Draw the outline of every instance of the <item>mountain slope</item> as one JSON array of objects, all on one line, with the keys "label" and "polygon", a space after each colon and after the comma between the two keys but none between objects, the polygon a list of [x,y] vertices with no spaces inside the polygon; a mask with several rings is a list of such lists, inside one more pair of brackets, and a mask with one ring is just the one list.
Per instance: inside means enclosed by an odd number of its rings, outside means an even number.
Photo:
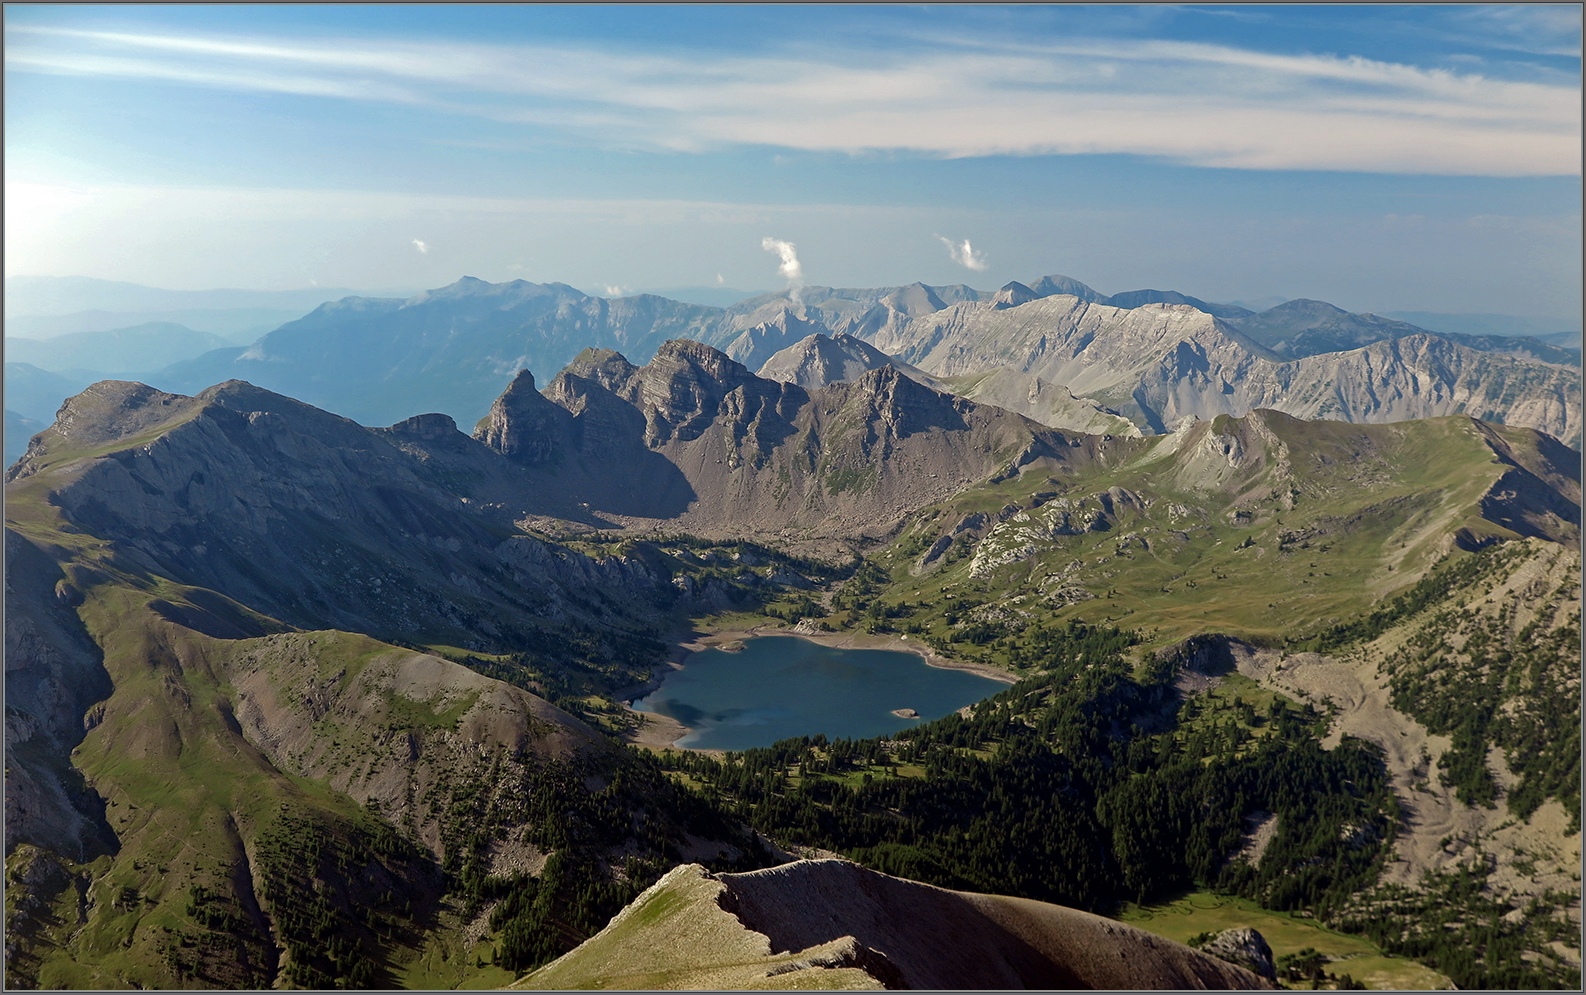
[{"label": "mountain slope", "polygon": [[749,873],[712,875],[698,865],[679,866],[639,897],[596,937],[511,986],[516,990],[618,989],[924,989],[929,990],[1266,988],[1258,976],[1210,956],[1101,917],[1041,902],[945,890],[871,871],[843,860],[807,860]]},{"label": "mountain slope", "polygon": [[136,325],[103,331],[81,332],[57,336],[46,341],[8,336],[5,342],[7,356],[11,361],[28,363],[54,372],[95,371],[102,376],[151,372],[214,349],[228,347],[231,343],[219,336],[167,322],[145,322]]},{"label": "mountain slope", "polygon": [[6,362],[4,372],[5,406],[26,418],[47,424],[53,420],[65,399],[83,389],[87,384],[82,381],[46,371],[28,363]]},{"label": "mountain slope", "polygon": [[149,312],[89,310],[59,315],[13,316],[6,321],[7,334],[45,340],[71,334],[102,332],[154,322],[169,323],[220,336],[230,344],[248,344],[282,324],[301,317],[309,310],[303,309],[253,308],[182,308]]},{"label": "mountain slope", "polygon": [[426,411],[444,411],[467,424],[484,414],[489,402],[522,367],[559,368],[588,345],[629,350],[646,357],[666,338],[698,334],[717,320],[721,311],[647,296],[609,300],[591,297],[563,284],[489,283],[466,277],[456,283],[406,300],[349,298],[323,305],[305,317],[278,327],[245,352],[220,351],[165,371],[153,378],[156,385],[178,392],[195,391],[226,379],[245,379],[370,425],[389,424]]},{"label": "mountain slope", "polygon": [[[609,860],[631,857],[630,874],[654,876],[702,839],[756,866],[757,846],[535,691],[572,701],[646,678],[660,648],[651,634],[681,593],[656,550],[592,557],[517,529],[497,511],[473,508],[393,432],[378,432],[241,383],[182,398],[136,384],[104,382],[71,399],[6,478],[7,979],[39,987],[432,987],[431,960],[455,960],[448,984],[509,981],[507,969],[466,956],[495,906],[518,895],[510,963],[526,967],[573,945],[639,889],[611,876]],[[417,647],[435,646],[511,681],[511,685]],[[451,429],[484,462],[510,464]],[[710,582],[689,577],[688,587],[708,597]],[[522,905],[525,888],[545,900]]]},{"label": "mountain slope", "polygon": [[31,437],[40,431],[45,427],[44,423],[28,418],[8,408],[4,412],[4,448],[3,463],[7,468],[23,454]]},{"label": "mountain slope", "polygon": [[[1066,437],[1009,412],[946,395],[916,383],[890,365],[813,391],[757,377],[716,349],[686,340],[663,344],[649,364],[637,368],[615,353],[590,351],[551,381],[542,396],[532,390],[532,377],[520,382],[496,406],[474,434],[510,455],[539,481],[539,492],[567,494],[619,522],[658,518],[704,534],[745,534],[761,529],[831,537],[884,529],[908,511],[998,473],[1012,473],[1036,460],[1092,460],[1100,440]],[[613,467],[643,469],[613,473]]]},{"label": "mountain slope", "polygon": [[1077,398],[1066,388],[1027,374],[1018,373],[1006,368],[999,368],[988,373],[968,374],[939,380],[944,388],[962,397],[1018,413],[1050,428],[1096,435],[1115,434],[1138,438],[1140,429],[1123,416],[1105,410],[1088,398]]},{"label": "mountain slope", "polygon": [[1031,475],[972,490],[912,518],[883,562],[899,573],[902,599],[959,584],[990,613],[984,618],[960,609],[942,636],[950,637],[978,618],[993,633],[1045,615],[1095,617],[1098,611],[1168,642],[1211,630],[1255,641],[1296,638],[1370,610],[1375,602],[1415,582],[1443,557],[1527,537],[1574,544],[1580,535],[1580,463],[1574,451],[1534,430],[1491,425],[1456,416],[1384,426],[1303,420],[1263,409],[1244,417],[1189,423],[1171,435],[1115,442],[1102,459],[1041,478]]},{"label": "mountain slope", "polygon": [[[1352,314],[1325,302],[1300,299],[1290,301],[1260,313],[1218,315],[1256,341],[1282,355],[1293,358],[1356,349],[1378,342],[1431,334],[1468,348],[1542,362],[1580,366],[1579,353],[1555,347],[1532,337],[1466,334],[1444,331],[1434,332],[1402,321],[1371,314]],[[1218,313],[1212,308],[1200,307],[1210,313]]]},{"label": "mountain slope", "polygon": [[912,323],[901,334],[871,339],[875,346],[940,378],[1004,367],[1041,377],[1120,411],[1142,426],[1161,433],[1187,414],[1205,418],[1269,407],[1302,417],[1378,423],[1464,412],[1478,418],[1537,428],[1578,445],[1581,430],[1580,371],[1471,350],[1430,335],[1411,335],[1348,351],[1285,360],[1219,319],[1186,305],[1148,304],[1128,311],[1057,295],[1006,308],[964,303]]},{"label": "mountain slope", "polygon": [[866,372],[886,366],[893,366],[909,377],[927,386],[940,387],[933,379],[913,367],[900,363],[861,340],[839,332],[833,338],[820,334],[811,335],[767,359],[757,372],[759,377],[793,384],[811,390],[836,382],[856,380]]}]

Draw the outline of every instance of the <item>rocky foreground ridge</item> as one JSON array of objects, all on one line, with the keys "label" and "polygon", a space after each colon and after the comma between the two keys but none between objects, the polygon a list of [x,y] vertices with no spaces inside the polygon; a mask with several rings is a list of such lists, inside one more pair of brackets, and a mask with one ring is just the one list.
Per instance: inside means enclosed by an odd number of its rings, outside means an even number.
[{"label": "rocky foreground ridge", "polygon": [[1115,921],[1044,902],[947,890],[878,873],[844,860],[805,860],[747,873],[711,874],[698,864],[676,867],[615,917],[601,933],[511,987],[517,990],[618,989],[701,990],[853,989],[962,990],[1095,989],[1129,990],[1260,989],[1275,987],[1241,967]]}]

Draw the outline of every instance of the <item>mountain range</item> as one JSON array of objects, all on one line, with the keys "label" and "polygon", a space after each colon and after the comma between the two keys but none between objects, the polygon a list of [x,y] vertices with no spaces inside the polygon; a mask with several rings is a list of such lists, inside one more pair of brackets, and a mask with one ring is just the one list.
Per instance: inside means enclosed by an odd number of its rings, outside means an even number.
[{"label": "mountain range", "polygon": [[[1248,727],[1264,744],[1257,768],[1319,770],[1301,790],[1251,780],[1249,804],[1281,815],[1277,843],[1248,886],[1260,901],[1343,916],[1368,878],[1318,879],[1311,867],[1375,868],[1391,823],[1382,786],[1422,762],[1381,722],[1328,752],[1302,691],[1233,683],[1201,656],[1303,642],[1250,680],[1304,680],[1364,618],[1371,639],[1432,622],[1399,605],[1462,563],[1482,567],[1453,590],[1468,600],[1534,561],[1565,577],[1557,551],[1580,540],[1579,455],[1544,432],[1453,415],[1378,425],[1300,419],[1271,410],[1179,420],[1173,432],[1081,434],[931,387],[892,361],[819,387],[761,377],[709,344],[671,338],[638,365],[612,349],[584,348],[544,386],[519,371],[467,432],[436,411],[375,428],[238,380],[185,396],[126,381],[101,381],[69,399],[6,476],[7,972],[25,987],[501,986],[546,963],[544,981],[633,975],[671,920],[645,912],[668,888],[717,889],[698,861],[741,901],[730,923],[710,896],[684,903],[742,940],[762,909],[821,888],[842,908],[968,903],[993,920],[975,942],[1023,983],[1071,975],[1129,986],[1145,974],[1095,973],[1061,943],[1084,914],[987,894],[1102,906],[1144,881],[1186,874],[1169,856],[1237,846],[1243,802],[1212,818],[1212,837],[1128,793],[1192,771],[1244,778],[1240,751],[1158,768],[1155,758]],[[898,625],[940,653],[1011,667],[1025,684],[965,718],[953,715],[859,764],[830,744],[797,744],[800,792],[844,791],[808,844],[860,856],[892,877],[856,869],[737,877],[790,861],[798,809],[733,807],[752,781],[619,747],[636,720],[616,702],[653,678],[678,624],[717,612],[758,612],[881,634]],[[957,914],[876,933],[859,913],[839,923],[791,922],[789,936],[750,958],[763,979],[925,984],[964,976],[934,948]],[[1530,657],[1504,711],[1523,724],[1466,731],[1438,753],[1458,790],[1488,790],[1462,757],[1508,756],[1503,782],[1552,820],[1570,804],[1554,751],[1526,751],[1527,736],[1551,743],[1570,716],[1557,660]],[[998,323],[1046,308],[1157,328],[1222,320],[1177,303],[1120,310],[1067,295],[1018,301],[1019,292],[927,312],[922,320]],[[1085,918],[1128,970],[1232,985],[1238,976],[1185,951]],[[464,286],[457,291],[484,323],[496,303],[551,319],[565,304],[612,335],[651,327],[588,297]],[[383,314],[417,342],[450,304],[344,301],[321,316]],[[1511,900],[1539,902],[1515,949],[1540,950],[1560,880],[1549,862]],[[886,823],[889,804],[914,834],[883,846],[843,835],[847,799]],[[1568,612],[1536,609],[1527,639],[1568,633]],[[999,792],[1005,812],[968,785],[1007,776],[1042,788]],[[1448,935],[1491,921],[1485,906],[1465,904]],[[1444,786],[1427,790],[1464,820],[1473,809]],[[1523,588],[1537,606],[1566,588],[1550,579]],[[624,924],[647,927],[623,953],[609,931]],[[1023,372],[1012,386],[1050,402],[1052,390]],[[1498,866],[1520,864],[1518,835]]]},{"label": "mountain range", "polygon": [[[1090,430],[1121,414],[1141,432],[1166,432],[1177,418],[1272,407],[1299,415],[1369,422],[1457,413],[1537,427],[1579,445],[1579,355],[1532,338],[1430,332],[1396,320],[1346,312],[1322,302],[1294,300],[1258,313],[1169,291],[1142,290],[1107,296],[1069,277],[1050,276],[990,293],[963,286],[851,289],[812,287],[754,296],[725,308],[685,304],[651,295],[605,300],[559,284],[489,284],[472,278],[409,298],[343,298],[281,325],[249,346],[217,348],[159,369],[159,359],[193,350],[204,334],[146,323],[90,336],[14,344],[15,358],[85,383],[97,375],[135,375],[163,389],[191,393],[227,379],[244,379],[370,424],[390,424],[425,410],[439,410],[468,425],[484,414],[483,398],[499,392],[519,369],[559,369],[584,347],[610,348],[642,363],[667,339],[688,338],[715,346],[753,371],[815,334],[844,344],[844,377],[883,361],[854,351],[862,345],[946,387],[945,378],[988,375],[1000,370],[1037,377],[1036,397],[1069,392],[1087,411],[1049,417],[1048,425]],[[1013,400],[1028,393],[1009,387],[996,394],[1036,420],[1068,403]],[[12,404],[25,417],[44,421],[49,411]],[[131,343],[148,343],[125,357],[115,351]],[[824,359],[826,382],[837,367]]]}]

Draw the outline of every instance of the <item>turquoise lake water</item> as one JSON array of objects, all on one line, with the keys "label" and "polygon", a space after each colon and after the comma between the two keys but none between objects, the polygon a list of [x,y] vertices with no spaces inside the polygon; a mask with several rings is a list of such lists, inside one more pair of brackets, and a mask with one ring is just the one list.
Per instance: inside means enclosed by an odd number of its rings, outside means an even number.
[{"label": "turquoise lake water", "polygon": [[[636,710],[661,714],[678,720],[692,730],[677,745],[702,749],[743,750],[798,736],[823,734],[829,738],[865,738],[888,734],[943,716],[1004,690],[1009,685],[964,671],[929,667],[918,654],[897,651],[836,649],[795,637],[772,636],[748,639],[740,652],[709,649],[689,656],[683,670],[669,672],[656,692],[632,704]],[[890,712],[908,707],[919,713],[920,719],[903,719]]]}]

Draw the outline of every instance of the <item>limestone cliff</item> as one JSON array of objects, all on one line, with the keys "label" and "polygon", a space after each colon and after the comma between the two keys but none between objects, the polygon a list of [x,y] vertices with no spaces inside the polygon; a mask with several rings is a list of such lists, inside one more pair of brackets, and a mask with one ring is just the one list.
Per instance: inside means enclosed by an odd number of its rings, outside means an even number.
[{"label": "limestone cliff", "polygon": [[958,304],[871,340],[871,344],[940,378],[1005,367],[1060,384],[1122,412],[1143,428],[1159,433],[1189,414],[1201,418],[1271,407],[1300,417],[1376,423],[1458,414],[1539,429],[1578,446],[1582,428],[1580,370],[1467,348],[1429,334],[1411,334],[1343,351],[1285,359],[1220,319],[1187,304],[1148,304],[1125,310],[1060,294],[1003,307],[977,303]]}]

